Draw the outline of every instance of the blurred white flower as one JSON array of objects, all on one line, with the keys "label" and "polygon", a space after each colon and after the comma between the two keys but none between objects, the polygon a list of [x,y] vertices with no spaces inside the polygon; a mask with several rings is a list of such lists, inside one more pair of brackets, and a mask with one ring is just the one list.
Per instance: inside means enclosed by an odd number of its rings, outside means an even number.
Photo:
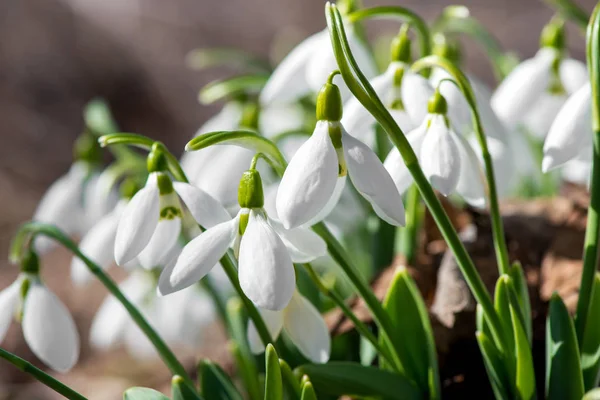
[{"label": "blurred white flower", "polygon": [[[295,345],[304,356],[315,363],[325,363],[329,360],[331,349],[331,340],[328,329],[323,318],[317,309],[297,291],[295,291],[287,307],[280,311],[259,310],[262,317],[273,339],[275,341],[283,329]],[[259,354],[265,351],[265,347],[259,336],[254,324],[249,321],[247,332],[248,340],[252,353]]]},{"label": "blurred white flower", "polygon": [[311,225],[325,218],[337,203],[345,184],[346,174],[348,174],[357,191],[371,203],[377,215],[392,225],[404,225],[404,208],[399,194],[396,190],[392,180],[375,153],[364,143],[348,134],[339,122],[319,120],[312,135],[297,151],[286,169],[278,189],[276,204],[278,215],[286,228],[293,228],[303,225]]},{"label": "blurred white flower", "polygon": [[173,182],[164,172],[151,172],[146,185],[134,195],[121,214],[116,234],[114,253],[117,264],[122,266],[137,257],[152,260],[155,265],[168,263],[165,258],[178,241],[182,226],[182,218],[183,214],[178,196],[182,199],[196,221],[206,227],[211,227],[231,218],[229,214],[212,196],[200,189],[184,182]]},{"label": "blurred white flower", "polygon": [[21,273],[12,284],[0,292],[0,343],[3,339],[13,318],[21,321],[24,337],[26,342],[34,354],[45,364],[54,370],[64,373],[71,369],[78,360],[80,348],[79,334],[71,315],[67,309],[62,303],[40,280],[38,274]]},{"label": "blurred white flower", "polygon": [[[197,287],[188,288],[168,297],[159,297],[156,293],[156,279],[154,271],[136,270],[118,286],[129,301],[133,303],[156,331],[169,345],[187,347],[191,349],[197,349],[202,340],[203,330],[214,321],[215,316],[212,301],[208,295]],[[133,356],[143,359],[158,355],[151,343],[131,318],[121,303],[110,294],[104,301],[94,318],[90,333],[91,344],[96,348],[106,350],[123,344]]]},{"label": "blurred white flower", "polygon": [[[310,36],[295,47],[281,62],[275,69],[262,91],[260,97],[261,104],[268,105],[279,103],[291,103],[307,95],[313,94],[318,92],[330,73],[338,68],[332,48],[328,30],[324,30]],[[352,27],[347,26],[346,31],[351,50],[364,75],[368,78],[375,76],[377,69],[368,50],[356,34]],[[342,79],[338,78],[335,84],[339,84],[344,93],[345,98],[350,94]]]},{"label": "blurred white flower", "polygon": [[492,106],[497,115],[510,129],[520,124],[524,125],[528,131],[538,138],[544,138],[547,134],[554,117],[560,109],[568,97],[584,85],[589,78],[585,64],[577,60],[563,57],[560,51],[551,47],[542,47],[534,57],[524,61],[513,70],[498,87],[492,98]]}]

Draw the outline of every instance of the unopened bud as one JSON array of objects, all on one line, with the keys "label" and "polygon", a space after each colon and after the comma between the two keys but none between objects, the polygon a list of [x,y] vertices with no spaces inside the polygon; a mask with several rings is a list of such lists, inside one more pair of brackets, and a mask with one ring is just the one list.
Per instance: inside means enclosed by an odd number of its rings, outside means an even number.
[{"label": "unopened bud", "polygon": [[339,71],[334,71],[329,77],[327,83],[324,84],[319,93],[317,98],[316,113],[317,120],[334,121],[340,121],[343,115],[342,98],[338,86],[332,83],[333,78]]},{"label": "unopened bud", "polygon": [[253,168],[243,173],[238,190],[238,202],[241,208],[262,208],[264,205],[264,198],[262,181],[259,172]]}]

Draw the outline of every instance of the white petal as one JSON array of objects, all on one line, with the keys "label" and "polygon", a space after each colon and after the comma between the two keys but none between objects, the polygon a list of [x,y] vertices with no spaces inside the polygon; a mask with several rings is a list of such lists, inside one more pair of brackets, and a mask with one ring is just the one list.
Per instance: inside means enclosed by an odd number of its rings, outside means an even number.
[{"label": "white petal", "polygon": [[325,121],[319,121],[311,137],[303,144],[289,164],[285,172],[279,187],[276,202],[278,215],[287,229],[299,226],[307,222],[313,218],[324,208],[334,192],[338,174],[338,157],[329,136],[329,123]]},{"label": "white petal", "polygon": [[589,74],[585,63],[575,59],[568,58],[561,61],[560,72],[559,72],[561,81],[566,91],[570,94],[574,93],[587,83],[589,82]]},{"label": "white petal", "polygon": [[589,190],[590,179],[591,175],[591,162],[583,160],[580,158],[576,158],[564,164],[562,172],[562,178],[567,181],[583,185],[587,185]]},{"label": "white petal", "polygon": [[[106,350],[115,346],[124,340],[125,330],[131,317],[121,303],[113,295],[108,295],[105,299],[94,317],[90,331],[90,342],[96,349]],[[142,304],[144,298],[152,289],[153,284],[143,272],[138,271],[133,273],[125,280],[119,284],[119,288],[126,298],[136,306]]]},{"label": "white petal", "polygon": [[70,313],[57,297],[41,284],[32,282],[27,293],[24,305],[22,326],[25,340],[35,355],[47,365],[58,372],[66,372],[74,366],[79,356],[80,344],[78,332]]},{"label": "white petal", "polygon": [[536,103],[525,116],[522,124],[527,128],[527,132],[532,134],[536,138],[542,139],[546,137],[554,119],[567,100],[567,96],[564,94],[556,94],[543,93],[538,99]]},{"label": "white petal", "polygon": [[393,119],[403,132],[409,132],[413,130],[418,124],[416,126],[409,114],[405,111],[391,109],[393,110],[388,110]]},{"label": "white petal", "polygon": [[231,216],[219,202],[203,190],[184,182],[173,182],[174,189],[182,199],[192,215],[197,222],[206,228],[210,228],[220,223],[230,220]]},{"label": "white petal", "polygon": [[[283,327],[284,319],[282,311],[272,311],[259,309],[262,318],[274,342],[278,337]],[[262,354],[265,350],[265,346],[260,337],[253,322],[249,321],[247,329],[247,336],[250,349],[253,354]]]},{"label": "white petal", "polygon": [[181,230],[182,223],[181,218],[177,217],[172,219],[160,219],[156,227],[153,235],[148,244],[137,257],[142,267],[151,268],[162,266],[169,261],[169,256],[174,248],[177,244]]},{"label": "white petal", "polygon": [[[405,193],[413,182],[413,178],[405,164],[397,148],[395,146],[387,156],[384,162],[384,166],[390,175],[398,191],[401,195]],[[406,137],[418,158],[424,137],[426,135],[429,122],[426,119],[420,126],[408,133]]]},{"label": "white petal", "polygon": [[446,125],[443,116],[437,115],[432,118],[430,126],[424,138],[420,152],[420,162],[424,173],[433,186],[443,194],[447,196],[455,190],[461,173],[461,162],[458,147],[455,141],[455,134]]},{"label": "white petal", "polygon": [[332,194],[324,208],[314,217],[304,224],[302,226],[306,228],[310,228],[311,226],[320,222],[329,217],[334,210],[336,210],[345,187],[347,175],[337,178],[334,190]]},{"label": "white petal", "polygon": [[173,269],[166,268],[161,275],[159,286],[160,293],[164,295],[183,289],[197,282],[205,276],[217,263],[224,255],[232,243],[238,233],[239,215],[235,218],[217,225],[207,230],[195,238],[186,245],[179,256]]},{"label": "white petal", "polygon": [[143,188],[135,194],[125,209],[119,222],[115,243],[115,259],[118,265],[122,265],[130,261],[140,253],[146,246],[152,237],[159,218],[159,196],[158,187],[151,185]]},{"label": "white petal", "polygon": [[238,274],[241,288],[244,292],[258,307],[273,311],[283,309],[288,303],[295,289],[295,271],[287,248],[275,231],[267,222],[261,211],[251,210],[248,225],[242,237],[239,252]]},{"label": "white petal", "polygon": [[330,39],[327,31],[321,31],[307,38],[292,50],[280,63],[271,75],[260,95],[260,100],[261,104],[266,105],[271,104],[276,102],[285,103],[291,102],[309,93],[310,89],[306,81],[304,72],[307,64],[316,47],[320,43]]},{"label": "white petal", "polygon": [[591,123],[591,85],[585,85],[568,99],[556,116],[544,144],[544,158],[542,164],[542,170],[546,172],[565,163],[566,162],[577,157],[584,150],[590,148],[593,134]]},{"label": "white petal", "polygon": [[551,64],[553,60],[553,54],[542,48],[534,58],[526,60],[517,66],[504,80],[497,89],[492,98],[492,107],[500,119],[509,126],[514,126],[520,121],[536,102],[540,95],[545,92],[550,81],[551,73]]},{"label": "white petal", "polygon": [[85,218],[85,225],[80,233],[85,233],[90,229],[103,217],[109,213],[114,209],[119,200],[119,195],[113,184],[114,181],[103,178],[101,174],[96,173],[86,180],[84,191],[83,203]]},{"label": "white petal", "polygon": [[305,112],[301,105],[296,103],[297,104],[274,104],[262,109],[261,108],[259,120],[259,130],[261,134],[268,138],[270,138],[283,132],[302,129],[304,125]]},{"label": "white petal", "polygon": [[435,90],[428,80],[423,77],[424,76],[407,71],[402,80],[401,92],[404,105],[406,111],[415,126],[421,124],[427,116],[428,110],[427,104],[429,99],[433,94]]},{"label": "white petal", "polygon": [[[107,215],[103,218],[84,236],[79,245],[81,252],[93,261],[102,269],[107,269],[114,261],[114,250],[116,234],[122,207],[117,207],[115,211]],[[93,276],[84,262],[77,257],[74,257],[71,264],[71,278],[75,284],[80,285],[88,283]]]},{"label": "white petal", "polygon": [[268,219],[271,225],[279,236],[287,248],[291,258],[294,263],[306,263],[327,254],[327,246],[323,239],[311,230],[303,227],[295,228],[287,231],[280,222],[273,219]]},{"label": "white petal", "polygon": [[473,149],[466,139],[460,135],[456,135],[458,149],[461,162],[461,171],[456,190],[470,205],[481,208],[485,207],[486,201],[486,196],[485,177],[482,165],[480,163],[478,158]]},{"label": "white petal", "polygon": [[393,225],[404,225],[405,221],[404,207],[399,193],[392,179],[377,156],[370,148],[360,141],[354,138],[345,132],[342,132],[342,142],[346,161],[350,178],[355,187],[372,205],[377,215],[385,221]]},{"label": "white petal", "polygon": [[6,288],[0,291],[0,342],[1,344],[7,332],[18,305],[21,285],[22,281],[19,277],[16,281]]},{"label": "white petal", "polygon": [[446,100],[448,105],[448,116],[453,126],[459,133],[466,134],[470,133],[472,129],[471,114],[470,108],[464,96],[458,87],[454,83],[445,81],[440,84],[441,81],[448,78],[453,79],[448,72],[440,68],[435,68],[431,75],[430,80],[434,86],[439,86],[440,92]]},{"label": "white petal", "polygon": [[289,305],[284,312],[284,328],[286,333],[303,355],[313,362],[318,363],[326,363],[329,359],[331,348],[331,340],[327,326],[323,318],[316,308],[306,299],[296,291]]}]

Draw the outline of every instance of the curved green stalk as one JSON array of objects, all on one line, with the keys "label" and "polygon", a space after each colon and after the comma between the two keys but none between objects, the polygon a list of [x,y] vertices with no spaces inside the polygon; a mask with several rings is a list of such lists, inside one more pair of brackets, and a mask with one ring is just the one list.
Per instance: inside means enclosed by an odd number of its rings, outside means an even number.
[{"label": "curved green stalk", "polygon": [[20,370],[30,375],[34,378],[59,394],[70,400],[86,400],[88,399],[68,386],[54,378],[25,360],[1,348],[0,349],[0,357],[6,360]]},{"label": "curved green stalk", "polygon": [[246,75],[218,80],[211,82],[202,88],[199,93],[198,98],[201,103],[205,105],[211,104],[222,100],[232,98],[249,93],[258,93],[264,86],[267,81],[269,76],[264,74],[258,75]]},{"label": "curved green stalk", "polygon": [[153,345],[164,362],[174,375],[181,375],[193,388],[193,382],[185,369],[160,336],[152,327],[136,307],[122,293],[115,282],[96,264],[82,253],[74,242],[60,230],[54,226],[47,224],[36,222],[29,222],[22,225],[16,234],[11,247],[11,260],[15,261],[20,259],[26,244],[31,242],[35,236],[41,234],[51,238],[60,243],[69,250],[84,263],[91,273],[95,275],[115,298],[121,303],[137,326],[141,329]]},{"label": "curved green stalk", "polygon": [[401,231],[400,252],[406,259],[406,263],[411,266],[415,265],[416,248],[418,241],[419,230],[423,214],[418,187],[416,185],[412,185],[408,191],[406,198],[406,224],[405,229]]},{"label": "curved green stalk", "polygon": [[572,21],[578,25],[582,31],[586,31],[588,24],[589,18],[587,12],[585,11],[571,0],[544,0],[550,7],[557,10],[562,15],[566,18]]},{"label": "curved green stalk", "polygon": [[387,18],[400,19],[411,24],[417,30],[421,57],[431,54],[431,39],[429,30],[424,20],[418,15],[412,11],[406,8],[398,6],[381,6],[358,10],[353,12],[346,16],[346,19],[351,23],[357,22],[365,19],[378,18]]},{"label": "curved green stalk", "polygon": [[188,68],[195,70],[201,70],[213,67],[246,68],[255,70],[261,72],[269,73],[272,69],[268,62],[255,56],[255,55],[238,49],[230,48],[197,48],[189,52],[186,56],[185,63]]},{"label": "curved green stalk", "polygon": [[357,331],[367,340],[372,344],[377,351],[388,363],[396,368],[400,365],[399,361],[393,357],[388,348],[384,348],[375,336],[363,322],[359,320],[357,316],[352,311],[348,306],[343,298],[333,288],[329,288],[323,283],[318,275],[314,270],[310,263],[303,264],[303,265],[311,278],[320,291],[326,296],[330,298],[341,310],[344,315],[352,321]]},{"label": "curved green stalk", "polygon": [[[335,6],[328,3],[326,7],[327,20],[335,55],[344,80],[354,95],[384,128],[398,149],[418,188],[422,197],[429,209],[450,249],[452,250],[463,275],[477,301],[482,307],[489,320],[491,330],[497,343],[502,347],[504,343],[501,322],[495,310],[490,296],[465,248],[435,193],[419,165],[416,155],[402,131],[376,95],[373,89],[356,64],[349,47],[341,17]],[[358,79],[353,76],[355,72]]]},{"label": "curved green stalk", "polygon": [[444,68],[455,80],[455,82],[463,94],[471,109],[473,125],[482,153],[487,181],[490,210],[495,251],[500,275],[509,273],[510,265],[505,237],[503,224],[500,212],[493,162],[488,148],[487,141],[481,121],[474,92],[468,80],[462,71],[458,68],[450,61],[438,56],[429,56],[415,62],[412,68],[417,71],[423,68],[432,67]]},{"label": "curved green stalk", "polygon": [[584,244],[583,265],[579,295],[576,312],[575,325],[578,340],[581,349],[586,326],[590,302],[594,287],[593,283],[598,261],[598,242],[600,231],[600,2],[594,10],[587,33],[587,59],[592,90],[592,116],[593,138],[592,174],[590,184],[590,205],[588,210],[586,231]]}]

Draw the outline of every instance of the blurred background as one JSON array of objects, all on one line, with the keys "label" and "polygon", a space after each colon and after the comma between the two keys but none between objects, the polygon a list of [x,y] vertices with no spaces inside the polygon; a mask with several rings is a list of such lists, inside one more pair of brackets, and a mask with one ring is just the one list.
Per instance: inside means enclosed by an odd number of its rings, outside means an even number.
[{"label": "blurred background", "polygon": [[[184,64],[185,54],[197,47],[235,47],[261,55],[275,62],[301,39],[325,26],[322,0],[102,0],[0,0],[0,290],[11,282],[19,271],[6,262],[9,242],[18,225],[31,217],[36,205],[46,188],[70,167],[72,142],[83,129],[82,108],[91,99],[100,95],[106,100],[123,131],[138,133],[161,140],[177,155],[203,121],[218,110],[218,106],[201,106],[197,101],[198,89],[214,78],[226,76],[228,71],[212,70],[200,73],[188,69]],[[69,254],[58,249],[43,260],[43,275],[47,283],[72,310],[82,334],[83,348],[80,364],[62,379],[93,399],[117,399],[128,385],[144,385],[159,388],[167,386],[169,372],[159,363],[134,364],[123,351],[100,355],[89,351],[86,338],[92,316],[106,293],[100,285],[95,284],[88,290],[74,290],[68,281]],[[552,17],[552,11],[539,0],[469,0],[462,3],[495,34],[503,46],[523,58],[531,57],[537,50],[540,29]],[[4,362],[0,362],[0,399],[52,399],[56,396]],[[493,75],[479,47],[467,41],[465,51],[468,70],[493,85]],[[431,22],[445,6],[453,3],[448,0],[403,0],[401,5],[412,9]],[[29,360],[35,359],[23,341],[20,327],[14,323],[2,346]],[[207,335],[206,355],[218,361],[226,352],[216,326],[214,335]],[[579,59],[584,58],[584,40],[575,26],[570,26],[569,45],[572,55]],[[365,5],[401,4],[398,2],[364,0]],[[372,36],[386,24],[370,24],[367,29]],[[579,0],[582,7],[589,11],[595,2],[591,0]],[[190,365],[195,358],[185,353],[182,358]],[[390,25],[390,32],[395,31],[397,25]]]}]

